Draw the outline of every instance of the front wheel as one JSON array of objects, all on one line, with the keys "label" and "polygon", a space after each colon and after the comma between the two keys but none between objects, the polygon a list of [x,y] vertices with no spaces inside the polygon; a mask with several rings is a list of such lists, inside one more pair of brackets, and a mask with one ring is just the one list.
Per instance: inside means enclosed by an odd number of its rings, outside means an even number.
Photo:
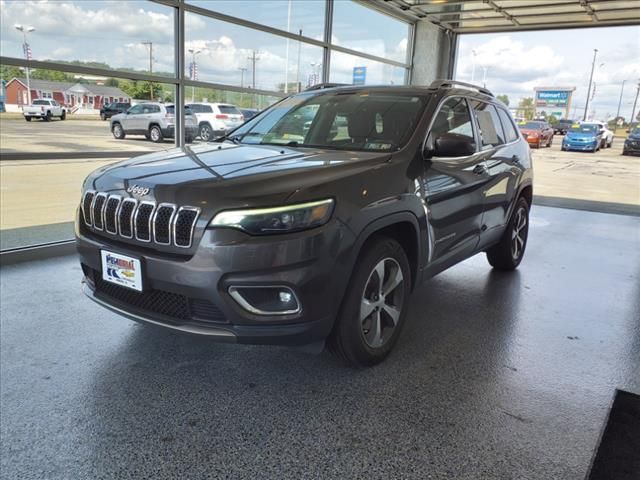
[{"label": "front wheel", "polygon": [[488,261],[491,266],[499,270],[513,270],[517,268],[523,258],[527,242],[529,225],[529,206],[527,202],[524,198],[520,197],[517,202],[514,211],[508,224],[498,244],[497,244],[486,251]]},{"label": "front wheel", "polygon": [[407,256],[403,248],[396,240],[382,236],[378,236],[369,241],[358,259],[334,328],[328,340],[329,349],[341,357],[352,366],[371,366],[383,361],[390,352],[398,338],[405,320],[411,286],[411,275]]},{"label": "front wheel", "polygon": [[611,148],[613,143],[613,137],[610,142],[607,143],[607,148]]},{"label": "front wheel", "polygon": [[63,122],[66,118],[66,111],[63,110],[61,114],[60,118]]},{"label": "front wheel", "polygon": [[125,137],[125,132],[123,128],[120,123],[114,123],[112,129],[113,136],[117,139],[124,139]]},{"label": "front wheel", "polygon": [[101,120],[106,121],[107,119],[106,114],[104,113],[100,113],[100,116]]},{"label": "front wheel", "polygon": [[28,122],[31,122],[32,118],[29,116],[25,116],[25,120]]},{"label": "front wheel", "polygon": [[44,121],[49,122],[52,118],[52,116],[51,111],[47,111],[46,114],[45,118],[44,116]]}]

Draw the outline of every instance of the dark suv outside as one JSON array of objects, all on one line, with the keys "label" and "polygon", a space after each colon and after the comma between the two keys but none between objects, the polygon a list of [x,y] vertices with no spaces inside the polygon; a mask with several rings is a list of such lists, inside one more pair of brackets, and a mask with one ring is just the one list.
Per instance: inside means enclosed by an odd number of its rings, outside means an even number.
[{"label": "dark suv outside", "polygon": [[495,269],[515,270],[526,248],[532,192],[531,152],[505,106],[486,89],[450,81],[436,81],[429,87],[404,86],[318,88],[283,99],[217,142],[153,153],[97,169],[85,180],[76,225],[77,246],[85,278],[84,291],[94,301],[129,318],[227,342],[323,346],[326,339],[329,348],[354,365],[373,365],[386,357],[398,338],[407,314],[410,292],[431,276],[482,251]]},{"label": "dark suv outside", "polygon": [[131,103],[127,102],[114,102],[103,106],[100,110],[100,117],[103,121],[108,119],[117,114],[126,112],[131,106]]}]

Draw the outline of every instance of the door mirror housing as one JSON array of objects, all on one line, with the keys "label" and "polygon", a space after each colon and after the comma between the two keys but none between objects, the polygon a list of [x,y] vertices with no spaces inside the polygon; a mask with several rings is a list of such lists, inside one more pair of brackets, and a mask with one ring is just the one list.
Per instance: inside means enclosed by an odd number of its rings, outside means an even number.
[{"label": "door mirror housing", "polygon": [[474,139],[466,135],[451,133],[445,133],[437,136],[434,141],[430,134],[425,146],[424,156],[427,160],[432,157],[459,157],[468,156],[474,154],[476,150],[476,145]]}]

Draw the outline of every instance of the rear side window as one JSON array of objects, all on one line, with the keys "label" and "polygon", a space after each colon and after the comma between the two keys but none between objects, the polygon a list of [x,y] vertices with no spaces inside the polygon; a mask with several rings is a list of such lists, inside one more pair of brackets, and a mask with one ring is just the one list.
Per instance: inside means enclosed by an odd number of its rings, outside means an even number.
[{"label": "rear side window", "polygon": [[219,105],[218,107],[220,111],[222,114],[241,115],[241,113],[235,106],[231,105]]},{"label": "rear side window", "polygon": [[198,112],[201,113],[213,113],[213,110],[211,106],[209,105],[199,105],[199,109]]},{"label": "rear side window", "polygon": [[471,103],[477,120],[479,129],[481,144],[483,147],[492,146],[497,146],[505,143],[505,138],[497,111],[492,105],[483,102],[473,101]]},{"label": "rear side window", "polygon": [[174,106],[172,105],[165,107],[168,114],[174,114],[175,112]]},{"label": "rear side window", "polygon": [[513,123],[509,114],[505,110],[498,108],[497,110],[502,124],[506,139],[507,143],[513,142],[519,138],[519,135]]}]

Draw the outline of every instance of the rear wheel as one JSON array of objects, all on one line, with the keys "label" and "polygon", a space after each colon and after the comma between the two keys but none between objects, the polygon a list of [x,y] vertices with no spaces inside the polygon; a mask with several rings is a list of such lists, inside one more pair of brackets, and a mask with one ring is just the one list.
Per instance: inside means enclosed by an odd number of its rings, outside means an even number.
[{"label": "rear wheel", "polygon": [[209,124],[208,123],[204,123],[200,125],[199,134],[200,138],[204,141],[208,141],[212,139],[213,135],[213,130]]},{"label": "rear wheel", "polygon": [[125,137],[125,132],[123,128],[120,123],[114,123],[112,127],[112,131],[113,135],[116,139],[124,139]]},{"label": "rear wheel", "polygon": [[25,116],[25,120],[28,122],[31,122],[32,118],[29,116]]},{"label": "rear wheel", "polygon": [[60,119],[64,121],[66,118],[66,112],[67,111],[63,110],[61,115],[60,118]]},{"label": "rear wheel", "polygon": [[411,275],[407,257],[402,247],[396,240],[380,236],[372,239],[365,247],[357,262],[339,314],[328,342],[329,349],[354,366],[371,366],[383,361],[390,352],[397,340],[405,320],[411,284]]},{"label": "rear wheel", "polygon": [[44,116],[44,121],[49,122],[52,118],[52,116],[51,111],[47,111],[46,114],[45,118]]},{"label": "rear wheel", "polygon": [[107,119],[106,114],[104,113],[100,113],[100,116],[101,120],[106,121]]},{"label": "rear wheel", "polygon": [[610,142],[607,143],[607,148],[611,148],[613,143],[613,138],[611,138]]},{"label": "rear wheel", "polygon": [[523,257],[527,243],[529,223],[529,206],[527,202],[524,198],[520,197],[509,222],[498,244],[497,244],[486,251],[488,262],[495,268],[501,270],[514,270],[520,263]]},{"label": "rear wheel", "polygon": [[163,135],[161,130],[159,126],[155,125],[154,125],[150,127],[149,132],[149,136],[151,141],[155,143],[158,143],[163,141]]}]

